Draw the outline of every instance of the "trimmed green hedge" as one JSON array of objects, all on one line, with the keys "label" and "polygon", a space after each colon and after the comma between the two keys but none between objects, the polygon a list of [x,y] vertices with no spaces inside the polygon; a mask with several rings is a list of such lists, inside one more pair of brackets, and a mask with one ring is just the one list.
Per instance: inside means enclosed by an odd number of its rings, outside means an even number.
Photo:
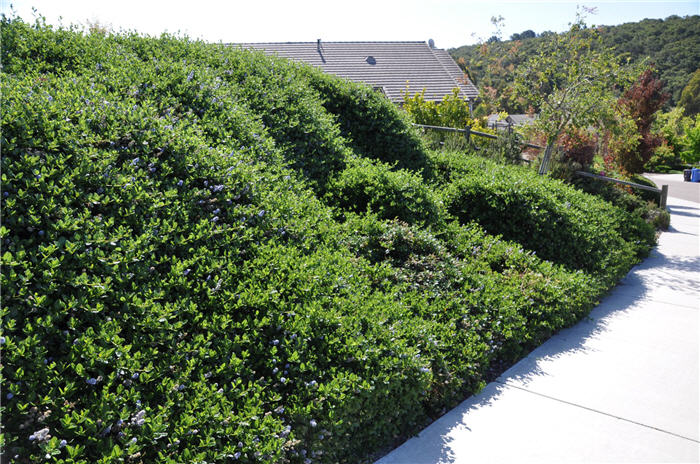
[{"label": "trimmed green hedge", "polygon": [[339,207],[342,211],[363,212],[367,211],[375,212],[385,219],[398,219],[411,224],[438,225],[444,218],[440,202],[435,193],[426,185],[421,177],[413,172],[404,170],[393,170],[387,165],[364,158],[350,160],[348,167],[337,175],[330,183],[326,197],[326,203]]},{"label": "trimmed green hedge", "polygon": [[[597,275],[546,261],[517,243],[487,234],[488,220],[479,225],[447,211],[439,201],[446,181],[452,206],[461,198],[450,176],[463,175],[463,168],[431,158],[397,109],[364,86],[333,79],[309,68],[252,52],[170,37],[144,38],[133,35],[90,35],[2,18],[2,224],[1,228],[2,405],[4,453],[16,462],[223,462],[308,463],[363,462],[416,431],[558,330],[583,317],[609,285]],[[610,222],[600,222],[605,237],[616,237]],[[573,195],[562,185],[551,183],[562,196]],[[544,196],[550,184],[532,182]]]},{"label": "trimmed green hedge", "polygon": [[315,70],[309,72],[310,85],[323,96],[323,104],[329,113],[337,116],[341,133],[349,142],[354,151],[360,156],[378,160],[400,168],[417,171],[429,176],[430,163],[421,137],[412,129],[410,117],[399,109],[384,96],[368,87],[341,80]]},{"label": "trimmed green hedge", "polygon": [[350,232],[344,242],[348,248],[373,263],[390,265],[390,282],[411,300],[414,313],[424,319],[438,323],[432,335],[433,346],[425,345],[420,349],[438,349],[440,355],[431,354],[433,375],[438,377],[433,387],[435,396],[428,398],[435,411],[446,404],[453,406],[470,392],[478,390],[485,380],[491,379],[560,329],[574,323],[589,311],[604,287],[594,277],[581,272],[569,272],[565,268],[541,260],[517,244],[503,241],[487,234],[476,224],[459,225],[455,222],[447,225],[442,233],[437,234],[397,221],[383,221],[372,215],[349,215],[345,227]]},{"label": "trimmed green hedge", "polygon": [[[643,220],[595,197],[573,189],[562,182],[542,177],[527,168],[509,168],[481,158],[459,158],[454,164],[444,195],[446,208],[463,222],[476,220],[489,232],[517,242],[547,260],[564,265],[573,270],[583,270],[615,282],[655,243],[654,228]],[[442,173],[450,166],[450,159],[438,159]]]}]

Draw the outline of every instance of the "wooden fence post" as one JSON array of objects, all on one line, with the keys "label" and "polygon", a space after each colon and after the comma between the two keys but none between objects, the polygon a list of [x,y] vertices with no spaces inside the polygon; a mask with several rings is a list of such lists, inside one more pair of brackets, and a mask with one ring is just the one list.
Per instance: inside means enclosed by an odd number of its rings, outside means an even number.
[{"label": "wooden fence post", "polygon": [[553,150],[553,144],[548,143],[545,149],[544,157],[540,166],[538,172],[539,175],[543,175],[547,173],[551,156],[552,148]]},{"label": "wooden fence post", "polygon": [[661,189],[659,205],[660,208],[666,208],[667,203],[668,189],[668,185],[662,185]]}]

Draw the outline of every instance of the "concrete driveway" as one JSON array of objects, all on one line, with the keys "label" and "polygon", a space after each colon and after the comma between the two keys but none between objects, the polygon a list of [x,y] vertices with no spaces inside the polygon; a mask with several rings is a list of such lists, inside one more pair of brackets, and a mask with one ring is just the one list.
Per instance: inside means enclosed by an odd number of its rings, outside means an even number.
[{"label": "concrete driveway", "polygon": [[700,183],[694,182],[683,182],[683,174],[657,174],[645,173],[644,176],[651,180],[660,188],[664,184],[669,185],[669,192],[668,196],[682,199],[693,202],[700,203]]},{"label": "concrete driveway", "polygon": [[[671,196],[668,203],[672,218],[670,230],[661,235],[658,246],[644,262],[632,269],[626,277],[592,312],[587,320],[557,334],[486,387],[380,460],[375,464],[633,462],[700,462],[699,407],[700,309],[700,203]],[[667,178],[672,196],[681,192]]]}]

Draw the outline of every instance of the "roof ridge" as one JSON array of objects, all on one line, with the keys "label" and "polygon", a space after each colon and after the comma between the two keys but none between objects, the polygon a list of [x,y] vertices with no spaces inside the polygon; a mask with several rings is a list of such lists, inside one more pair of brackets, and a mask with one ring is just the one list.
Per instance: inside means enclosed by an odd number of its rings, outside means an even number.
[{"label": "roof ridge", "polygon": [[[425,41],[325,41],[321,40],[321,44],[425,44],[427,45]],[[228,43],[224,45],[256,45],[279,44],[303,44],[316,45],[318,41],[278,41],[276,42],[246,42]]]},{"label": "roof ridge", "polygon": [[430,50],[432,55],[434,56],[442,68],[451,78],[451,73],[445,66],[442,62],[442,61],[437,55],[435,52],[436,49],[431,47],[429,47]]},{"label": "roof ridge", "polygon": [[230,44],[230,46],[243,49],[261,50],[270,55],[275,55],[298,62],[304,62],[325,72],[336,75],[348,80],[367,83],[374,87],[380,85],[386,88],[386,92],[392,101],[399,102],[403,100],[402,93],[406,85],[406,78],[411,81],[410,85],[416,89],[427,88],[425,99],[429,101],[439,101],[455,87],[459,89],[460,98],[473,98],[478,96],[478,91],[468,79],[459,79],[464,73],[445,50],[432,47],[425,41],[348,41],[346,42],[320,42],[325,48],[323,55],[318,53],[317,42],[267,42]]},{"label": "roof ridge", "polygon": [[[457,86],[460,90],[462,92],[461,86],[463,85],[466,87],[468,87],[470,83],[473,87],[474,85],[469,78],[469,77],[459,66],[449,54],[446,50],[442,49],[431,48],[431,51],[447,74],[452,78]],[[444,65],[442,61],[435,52],[435,50],[440,50],[446,53],[447,55],[454,63],[459,69],[462,74],[461,78],[466,76],[466,81],[462,82],[452,77],[452,72]]]},{"label": "roof ridge", "polygon": [[452,72],[449,70],[447,68],[443,63],[441,59],[437,55],[435,51],[437,49],[430,47],[429,47],[431,52],[442,68],[450,77],[454,82],[457,88],[459,89],[460,93],[463,92],[463,91],[459,82],[452,77]]}]

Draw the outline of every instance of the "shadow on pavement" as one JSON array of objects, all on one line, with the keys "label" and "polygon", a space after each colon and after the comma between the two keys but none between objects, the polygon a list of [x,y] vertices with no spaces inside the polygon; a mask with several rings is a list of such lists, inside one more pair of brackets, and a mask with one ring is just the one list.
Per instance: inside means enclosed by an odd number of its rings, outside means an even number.
[{"label": "shadow on pavement", "polygon": [[[471,431],[470,419],[477,410],[491,406],[509,389],[525,387],[538,377],[549,376],[540,366],[542,362],[578,353],[592,352],[594,348],[588,341],[611,330],[610,325],[621,317],[639,310],[643,302],[662,301],[658,298],[679,301],[697,301],[700,297],[698,282],[700,275],[700,255],[673,255],[665,245],[663,253],[658,246],[653,250],[648,258],[630,270],[617,286],[611,290],[584,320],[569,328],[562,330],[506,371],[494,382],[489,383],[481,392],[469,398],[437,420],[422,432],[418,438],[412,438],[409,442],[419,439],[420,447],[408,446],[404,452],[377,463],[396,464],[456,464],[458,459],[453,450],[460,431]],[[668,205],[672,216],[700,217],[700,207]],[[665,239],[677,243],[673,235],[697,235],[690,232],[677,230],[671,225]]]},{"label": "shadow on pavement", "polygon": [[634,306],[644,297],[640,294],[621,294],[613,293],[604,299],[602,303],[595,308],[587,318],[570,328],[562,330],[509,369],[495,381],[487,385],[482,391],[466,400],[433,423],[430,427],[430,435],[441,439],[429,441],[429,447],[423,447],[416,463],[453,464],[457,462],[451,445],[454,441],[454,431],[461,429],[471,430],[468,418],[472,412],[491,405],[509,388],[508,383],[517,383],[519,387],[527,386],[535,377],[548,375],[538,365],[539,360],[551,360],[574,353],[591,351],[586,342],[589,338],[597,336],[607,331],[608,321],[614,317],[634,310]]},{"label": "shadow on pavement", "polygon": [[479,393],[469,398],[432,424],[431,436],[439,436],[441,440],[434,440],[429,449],[422,448],[421,463],[452,464],[457,462],[453,451],[454,431],[461,429],[470,430],[469,417],[475,411],[491,405],[510,387],[509,383],[516,384],[519,388],[526,387],[537,377],[548,375],[539,366],[540,361],[550,360],[580,352],[589,352],[593,349],[588,346],[587,341],[608,331],[608,324],[619,317],[635,311],[638,305],[658,286],[663,286],[671,291],[686,292],[697,287],[697,281],[684,273],[700,271],[700,257],[688,257],[666,256],[655,251],[649,258],[633,268],[620,284],[604,297],[600,304],[595,307],[589,316],[574,326],[559,332],[501,375],[496,381],[489,384]]},{"label": "shadow on pavement", "polygon": [[[698,208],[687,207],[677,206],[668,206],[667,208],[672,215],[677,216],[683,216],[687,217],[696,218],[700,217],[700,209]],[[699,213],[692,214],[694,213],[683,211],[685,210],[694,211]]]}]

